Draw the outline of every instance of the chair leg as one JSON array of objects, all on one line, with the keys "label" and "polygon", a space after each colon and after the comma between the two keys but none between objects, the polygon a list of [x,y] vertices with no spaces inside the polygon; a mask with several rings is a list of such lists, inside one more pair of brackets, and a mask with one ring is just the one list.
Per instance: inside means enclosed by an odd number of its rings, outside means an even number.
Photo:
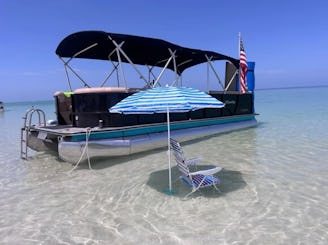
[{"label": "chair leg", "polygon": [[188,193],[188,194],[184,196],[184,200],[185,199],[195,192],[193,189],[192,191]]},{"label": "chair leg", "polygon": [[[191,177],[189,177],[190,179],[190,183],[192,183],[192,191],[187,194],[184,198],[186,198],[192,194],[197,191],[201,188],[202,184],[205,180],[207,176],[204,176],[204,177],[200,182],[198,186],[194,185],[193,181]],[[214,179],[212,175],[212,184],[214,188],[217,192],[222,193],[220,189],[218,188],[216,184],[214,184]],[[180,177],[181,179],[181,176]]]},{"label": "chair leg", "polygon": [[205,175],[204,177],[198,186],[196,187],[193,183],[192,179],[190,179],[191,182],[193,186],[192,187],[192,191],[187,194],[184,198],[186,198],[192,194],[200,189],[201,185],[205,179],[206,177]]},{"label": "chair leg", "polygon": [[220,193],[222,193],[222,191],[214,184],[213,183],[214,188]]},{"label": "chair leg", "polygon": [[[196,188],[192,188],[194,189],[186,195],[185,194],[184,199],[188,199],[186,198],[188,197],[197,191],[200,190],[200,187]],[[213,183],[214,190],[218,192],[218,193],[222,193],[222,191],[214,184]]]},{"label": "chair leg", "polygon": [[220,193],[221,193],[221,191],[216,185],[213,180],[214,178],[212,175],[212,182],[215,189]]},{"label": "chair leg", "polygon": [[190,192],[186,195],[185,195],[184,199],[185,199],[190,196],[190,195],[194,193],[198,190],[199,190],[200,186],[200,185],[197,187],[196,188],[191,178],[190,180],[192,185],[192,191]]}]

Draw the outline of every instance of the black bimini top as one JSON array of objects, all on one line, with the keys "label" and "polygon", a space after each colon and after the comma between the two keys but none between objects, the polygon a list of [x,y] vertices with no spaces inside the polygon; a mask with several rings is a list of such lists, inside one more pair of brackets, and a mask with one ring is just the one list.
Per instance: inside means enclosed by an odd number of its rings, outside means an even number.
[{"label": "black bimini top", "polygon": [[[134,64],[164,67],[167,61],[171,56],[170,50],[175,53],[175,59],[178,73],[180,74],[186,69],[192,66],[209,61],[206,57],[213,61],[216,60],[227,60],[234,64],[238,69],[239,65],[239,60],[211,51],[205,51],[197,49],[193,49],[182,47],[160,39],[151,38],[131,35],[108,33],[101,31],[82,31],[70,35],[61,41],[56,50],[56,54],[61,57],[68,58],[79,58],[105,60],[110,60],[118,62],[119,58],[116,51],[115,53],[116,46],[113,41],[114,41],[119,45],[123,43],[122,49],[129,58]],[[124,55],[120,55],[121,62],[129,62]],[[174,70],[174,65],[172,61],[168,66],[169,69]]]}]

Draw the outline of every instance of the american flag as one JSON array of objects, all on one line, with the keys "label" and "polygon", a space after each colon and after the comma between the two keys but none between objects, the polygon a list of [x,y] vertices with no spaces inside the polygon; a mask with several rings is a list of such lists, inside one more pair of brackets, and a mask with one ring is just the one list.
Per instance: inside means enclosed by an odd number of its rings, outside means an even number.
[{"label": "american flag", "polygon": [[240,91],[241,93],[245,93],[247,89],[247,85],[246,76],[248,69],[246,54],[244,48],[243,43],[241,37],[240,38],[240,71],[239,73],[240,77]]}]

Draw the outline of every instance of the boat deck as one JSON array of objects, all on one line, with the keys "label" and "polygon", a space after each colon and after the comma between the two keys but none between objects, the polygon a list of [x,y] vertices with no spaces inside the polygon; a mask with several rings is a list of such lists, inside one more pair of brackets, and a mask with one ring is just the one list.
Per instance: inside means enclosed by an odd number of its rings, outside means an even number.
[{"label": "boat deck", "polygon": [[[105,127],[101,128],[97,127],[74,127],[70,125],[65,125],[33,126],[30,130],[35,132],[39,132],[39,134],[47,134],[49,138],[54,138],[59,136],[72,138],[72,140],[81,140],[85,139],[85,134],[89,131],[92,135],[89,137],[97,139],[104,138],[124,137],[143,134],[156,133],[167,131],[167,122],[162,123],[158,123],[138,125],[131,126],[109,127]],[[171,127],[170,125],[172,131],[182,129],[200,127],[237,122],[251,120],[257,115],[255,114],[249,114],[247,115],[240,115],[224,117],[215,118],[211,118],[191,120],[187,120],[171,122]]]},{"label": "boat deck", "polygon": [[132,127],[106,127],[102,128],[96,127],[91,128],[83,127],[75,127],[68,125],[57,125],[55,126],[45,126],[47,127],[41,126],[35,126],[34,125],[33,130],[37,131],[41,131],[52,134],[57,135],[68,136],[76,134],[85,134],[87,129],[92,129],[92,131],[99,132],[107,131],[111,131],[121,129],[125,129],[130,128]]},{"label": "boat deck", "polygon": [[77,127],[70,125],[57,125],[37,126],[33,126],[30,130],[36,131],[43,132],[54,135],[63,136],[70,136],[82,134],[85,134],[88,129],[95,133],[100,132],[107,132],[118,131],[131,130],[139,128],[151,128],[166,127],[166,122],[164,123],[145,124],[143,125],[126,126],[112,127],[101,127],[103,128],[95,127]]}]

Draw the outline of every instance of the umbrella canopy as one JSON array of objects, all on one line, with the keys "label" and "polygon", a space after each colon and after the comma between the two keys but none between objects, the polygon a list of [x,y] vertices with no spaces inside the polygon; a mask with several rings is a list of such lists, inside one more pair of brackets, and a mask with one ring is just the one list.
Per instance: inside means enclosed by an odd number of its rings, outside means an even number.
[{"label": "umbrella canopy", "polygon": [[222,102],[203,92],[193,88],[183,87],[176,87],[169,86],[165,87],[157,87],[150,89],[141,91],[134,94],[124,99],[109,109],[111,113],[136,114],[145,114],[162,113],[166,113],[168,109],[170,113],[186,112],[204,108],[220,108],[224,106]]},{"label": "umbrella canopy", "polygon": [[166,86],[167,87],[156,87],[138,92],[124,99],[109,109],[110,113],[133,114],[144,114],[167,113],[168,143],[169,178],[169,193],[172,193],[171,169],[170,148],[170,120],[169,113],[175,113],[192,111],[205,108],[220,108],[224,107],[224,103],[205,93],[194,88]]}]

